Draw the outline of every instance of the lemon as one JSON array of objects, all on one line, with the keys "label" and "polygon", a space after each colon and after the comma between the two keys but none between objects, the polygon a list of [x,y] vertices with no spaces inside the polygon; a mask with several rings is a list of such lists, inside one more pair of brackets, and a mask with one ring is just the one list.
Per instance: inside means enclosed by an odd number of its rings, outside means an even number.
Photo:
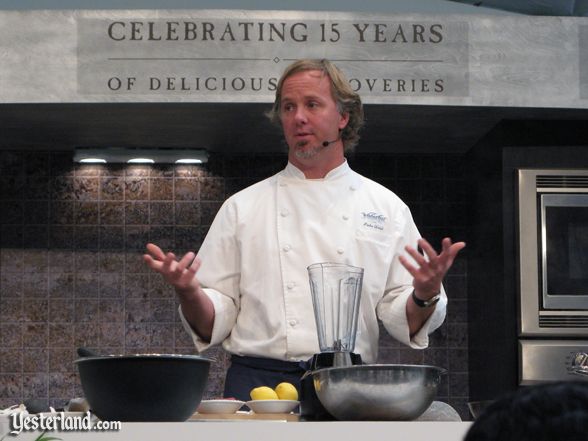
[{"label": "lemon", "polygon": [[286,382],[282,382],[276,386],[275,391],[279,399],[284,400],[298,400],[298,392],[295,386],[290,383]]},{"label": "lemon", "polygon": [[255,388],[250,391],[250,396],[252,400],[273,400],[278,399],[278,396],[274,390],[269,387],[265,386],[261,386],[256,388]]}]

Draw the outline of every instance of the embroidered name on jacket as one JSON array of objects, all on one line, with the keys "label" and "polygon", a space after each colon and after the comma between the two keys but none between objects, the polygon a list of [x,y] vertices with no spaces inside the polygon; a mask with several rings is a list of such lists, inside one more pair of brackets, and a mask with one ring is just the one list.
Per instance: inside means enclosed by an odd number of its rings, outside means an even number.
[{"label": "embroidered name on jacket", "polygon": [[384,225],[387,219],[388,218],[378,213],[372,212],[362,212],[361,214],[364,222],[363,226],[374,229],[380,230],[384,230]]}]

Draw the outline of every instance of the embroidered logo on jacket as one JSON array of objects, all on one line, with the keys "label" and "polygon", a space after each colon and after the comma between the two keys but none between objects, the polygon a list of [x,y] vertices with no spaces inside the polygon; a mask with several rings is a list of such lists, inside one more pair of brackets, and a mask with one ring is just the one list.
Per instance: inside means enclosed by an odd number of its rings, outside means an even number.
[{"label": "embroidered logo on jacket", "polygon": [[363,226],[379,230],[384,230],[384,224],[388,218],[380,214],[373,212],[362,212],[361,214],[364,221]]}]

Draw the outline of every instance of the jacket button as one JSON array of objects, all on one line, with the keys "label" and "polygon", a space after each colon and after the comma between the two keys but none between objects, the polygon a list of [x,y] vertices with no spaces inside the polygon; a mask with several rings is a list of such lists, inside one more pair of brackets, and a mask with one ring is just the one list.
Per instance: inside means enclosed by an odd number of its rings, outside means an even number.
[{"label": "jacket button", "polygon": [[358,188],[354,185],[352,185],[349,187],[351,191],[354,191]]},{"label": "jacket button", "polygon": [[287,282],[287,289],[291,290],[292,289],[293,289],[295,285],[294,284],[293,282],[289,282],[288,284]]},{"label": "jacket button", "polygon": [[337,253],[342,254],[344,253],[344,249],[342,247],[338,247],[340,248],[337,248]]},{"label": "jacket button", "polygon": [[281,216],[284,217],[288,216],[289,212],[287,209],[283,209],[280,213]]},{"label": "jacket button", "polygon": [[346,214],[343,214],[342,217],[343,220],[348,220],[349,218],[350,217]]},{"label": "jacket button", "polygon": [[283,251],[286,252],[290,251],[291,250],[291,246],[288,244],[284,246],[283,247]]},{"label": "jacket button", "polygon": [[291,320],[290,319],[289,324],[291,327],[295,327],[297,324],[297,320]]}]

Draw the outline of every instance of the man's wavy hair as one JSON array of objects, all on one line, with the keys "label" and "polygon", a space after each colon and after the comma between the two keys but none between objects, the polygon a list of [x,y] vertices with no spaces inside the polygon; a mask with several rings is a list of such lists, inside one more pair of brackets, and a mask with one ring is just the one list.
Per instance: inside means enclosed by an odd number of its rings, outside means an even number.
[{"label": "man's wavy hair", "polygon": [[272,123],[281,127],[281,121],[280,117],[282,92],[283,84],[285,80],[294,74],[304,71],[319,71],[328,76],[331,83],[331,92],[340,114],[348,113],[349,117],[348,124],[343,128],[340,135],[343,142],[345,153],[353,152],[353,151],[359,140],[359,131],[364,122],[364,116],[362,103],[358,94],[352,90],[347,79],[340,69],[326,59],[303,59],[295,62],[288,66],[282,75],[278,83],[276,91],[275,100],[272,109],[266,114]]}]

